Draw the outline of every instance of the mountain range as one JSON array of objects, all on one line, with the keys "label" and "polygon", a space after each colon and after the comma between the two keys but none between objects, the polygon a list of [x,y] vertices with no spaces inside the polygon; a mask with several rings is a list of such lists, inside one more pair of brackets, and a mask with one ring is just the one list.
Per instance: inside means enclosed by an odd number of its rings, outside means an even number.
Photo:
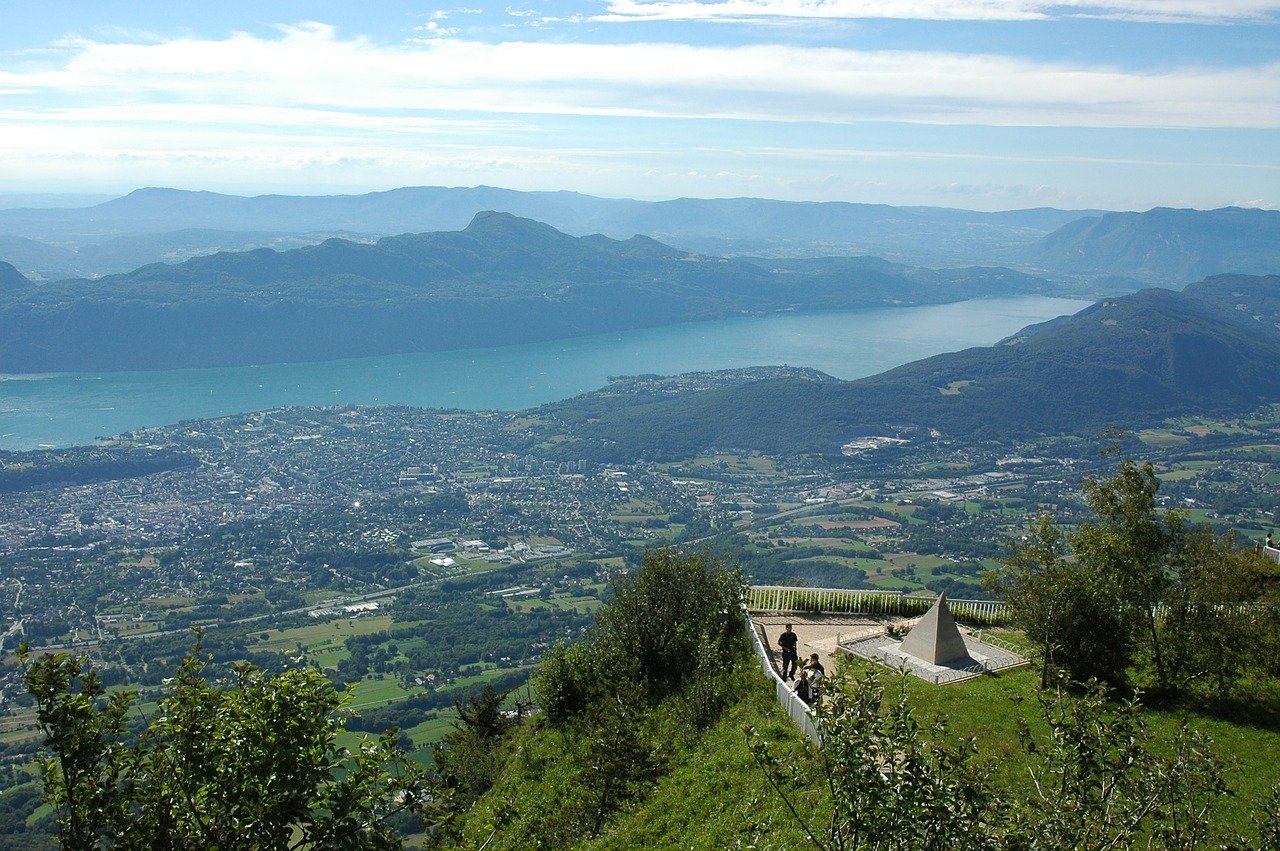
[{"label": "mountain range", "polygon": [[793,257],[872,254],[910,265],[1005,265],[1040,274],[1132,279],[1131,290],[1145,282],[1173,286],[1218,273],[1268,274],[1277,271],[1280,211],[1231,208],[1209,211],[1157,208],[1143,213],[1041,208],[998,212],[837,202],[794,202],[752,198],[641,200],[596,197],[572,192],[525,192],[483,187],[410,187],[353,196],[242,196],[159,188],[141,189],[119,198],[83,207],[0,209],[0,257],[40,280],[122,273],[153,262],[175,262],[220,251],[299,247],[337,236],[368,242],[389,234],[460,229],[479,211],[493,210],[542,221],[572,235],[601,234],[619,239],[642,233],[687,251],[706,254]]},{"label": "mountain range", "polygon": [[462,230],[386,237],[371,245],[339,239],[288,251],[222,252],[173,265],[153,264],[125,274],[16,287],[0,297],[0,372],[153,369],[306,361],[511,344],[750,313],[938,303],[982,296],[1069,293],[1036,277],[996,267],[917,269],[877,259],[849,257],[768,261],[700,256],[639,235],[622,241],[599,235],[573,237],[543,223],[503,213],[481,212]]},{"label": "mountain range", "polygon": [[[523,192],[482,186],[469,188],[411,187],[351,196],[235,196],[159,188],[141,189],[117,199],[84,208],[0,210],[0,258],[16,259],[5,251],[21,250],[30,262],[54,264],[80,275],[127,271],[147,262],[164,260],[166,252],[196,251],[211,244],[210,231],[221,248],[258,247],[266,233],[316,241],[337,233],[379,236],[462,228],[477,212],[493,210],[542,221],[573,235],[602,234],[620,239],[641,233],[697,253],[808,256],[836,254],[877,254],[913,264],[996,262],[1065,224],[1096,212],[1041,209],[989,213],[940,208],[830,202],[791,202],[749,198],[646,201],[594,197],[571,192]],[[47,257],[37,255],[40,244],[47,244]],[[37,243],[13,244],[16,237]]]}]

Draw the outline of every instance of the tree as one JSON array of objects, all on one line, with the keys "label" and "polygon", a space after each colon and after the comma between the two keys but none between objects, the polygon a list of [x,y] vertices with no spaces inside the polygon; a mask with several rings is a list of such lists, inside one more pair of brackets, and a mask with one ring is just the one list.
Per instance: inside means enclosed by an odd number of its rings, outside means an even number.
[{"label": "tree", "polygon": [[697,666],[700,658],[710,656],[718,661],[739,646],[744,631],[740,604],[744,587],[740,569],[717,560],[704,553],[689,554],[666,548],[644,552],[641,569],[614,580],[612,603],[599,611],[594,628],[598,641],[622,657],[636,660],[639,675],[658,694],[676,689]]},{"label": "tree", "polygon": [[1172,689],[1186,691],[1203,682],[1219,700],[1228,697],[1252,670],[1264,670],[1272,660],[1277,615],[1275,565],[1251,550],[1238,547],[1233,534],[1220,536],[1205,528],[1189,531],[1179,549],[1175,565],[1176,579],[1166,596],[1165,613],[1160,623],[1165,649],[1166,679]]},{"label": "tree", "polygon": [[438,772],[445,783],[459,790],[461,797],[459,803],[464,805],[473,801],[492,786],[505,760],[499,749],[503,738],[516,723],[516,717],[503,712],[502,705],[509,692],[499,692],[489,683],[479,693],[454,703],[459,718],[434,752]]},{"label": "tree", "polygon": [[615,697],[623,683],[640,682],[644,700],[655,700],[672,693],[695,679],[705,683],[702,722],[712,720],[719,690],[714,681],[732,668],[732,657],[743,650],[742,587],[741,570],[703,553],[689,554],[669,549],[645,551],[640,568],[613,581],[611,601],[599,610],[585,641],[569,647],[557,646],[544,661],[535,683],[539,703],[548,720],[557,725],[587,708]]},{"label": "tree", "polygon": [[1123,682],[1131,660],[1130,623],[1105,575],[1090,566],[1066,561],[1067,540],[1050,515],[1044,514],[1021,542],[1013,546],[1000,571],[984,576],[986,584],[1009,604],[1013,621],[1042,649],[1041,688],[1049,686],[1052,671],[1065,670],[1074,680],[1098,679],[1116,684]]},{"label": "tree", "polygon": [[581,737],[574,743],[573,760],[581,768],[580,783],[583,795],[580,820],[590,838],[599,836],[609,818],[651,780],[656,771],[657,760],[651,731],[652,719],[644,714],[644,696],[639,684],[622,682],[615,693],[588,708],[583,715],[580,727]]},{"label": "tree", "polygon": [[545,657],[533,684],[548,728],[565,739],[563,748],[572,778],[556,799],[531,816],[536,842],[558,847],[573,839],[599,836],[615,813],[653,788],[652,779],[659,772],[674,734],[686,734],[708,728],[735,698],[733,676],[746,651],[740,569],[708,556],[665,549],[645,552],[641,566],[612,584],[612,597],[600,610],[583,640],[570,646],[558,645]]},{"label": "tree", "polygon": [[396,848],[401,842],[386,821],[401,812],[427,813],[440,805],[425,775],[397,747],[394,729],[352,753],[334,742],[345,726],[340,712],[349,700],[316,671],[295,668],[273,676],[249,665],[238,665],[230,682],[207,681],[198,643],[172,678],[168,695],[136,736],[127,728],[133,693],[106,694],[95,669],[87,659],[58,653],[33,660],[23,655],[24,679],[37,704],[38,720],[52,755],[42,761],[46,800],[55,808],[64,847],[276,849],[319,848]]},{"label": "tree", "polygon": [[989,587],[1009,602],[1016,623],[1041,645],[1043,655],[1042,684],[1047,686],[1049,671],[1057,667],[1079,681],[1095,678],[1118,686],[1126,682],[1134,660],[1149,661],[1154,690],[1165,694],[1185,692],[1201,683],[1211,683],[1217,696],[1224,697],[1240,683],[1247,671],[1268,665],[1267,643],[1275,618],[1274,605],[1261,605],[1277,594],[1277,568],[1252,550],[1238,548],[1233,537],[1189,525],[1179,511],[1158,509],[1159,482],[1151,464],[1124,460],[1112,476],[1084,482],[1084,497],[1094,516],[1066,534],[1046,515],[1013,548],[1000,569],[983,577]]},{"label": "tree", "polygon": [[1150,462],[1140,464],[1125,458],[1115,473],[1105,479],[1086,479],[1083,488],[1085,501],[1097,518],[1081,525],[1071,536],[1072,548],[1080,562],[1098,575],[1114,583],[1115,593],[1126,613],[1144,627],[1146,648],[1150,654],[1158,687],[1168,686],[1168,674],[1162,650],[1162,637],[1159,625],[1159,610],[1174,579],[1171,563],[1186,529],[1185,518],[1175,510],[1158,512],[1156,499],[1159,483]]}]

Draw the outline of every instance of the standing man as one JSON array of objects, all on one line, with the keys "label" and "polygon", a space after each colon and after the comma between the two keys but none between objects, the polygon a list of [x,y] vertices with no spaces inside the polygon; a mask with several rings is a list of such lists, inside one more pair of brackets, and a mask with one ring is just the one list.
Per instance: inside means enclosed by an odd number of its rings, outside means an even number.
[{"label": "standing man", "polygon": [[781,649],[782,667],[781,675],[783,679],[788,680],[793,679],[798,665],[797,648],[798,637],[792,630],[792,624],[786,623],[784,632],[779,636],[777,643]]}]

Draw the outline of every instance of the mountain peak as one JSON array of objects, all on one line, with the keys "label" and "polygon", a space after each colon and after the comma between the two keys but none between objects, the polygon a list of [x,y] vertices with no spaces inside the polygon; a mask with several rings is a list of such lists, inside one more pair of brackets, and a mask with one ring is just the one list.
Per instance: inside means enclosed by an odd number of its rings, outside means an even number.
[{"label": "mountain peak", "polygon": [[520,217],[510,213],[488,210],[476,213],[463,232],[474,234],[496,233],[509,234],[522,233],[532,235],[536,234],[545,236],[552,235],[562,238],[569,238],[565,234],[550,225],[528,218]]},{"label": "mountain peak", "polygon": [[32,282],[28,279],[13,265],[0,260],[0,293],[17,291],[31,286]]}]

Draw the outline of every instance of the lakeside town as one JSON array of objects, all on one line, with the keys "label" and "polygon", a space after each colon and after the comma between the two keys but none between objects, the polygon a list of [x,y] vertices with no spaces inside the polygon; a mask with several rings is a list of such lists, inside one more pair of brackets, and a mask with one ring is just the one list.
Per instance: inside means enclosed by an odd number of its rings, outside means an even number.
[{"label": "lakeside town", "polygon": [[[1069,513],[1083,476],[1100,467],[1096,453],[1062,457],[1031,454],[1038,447],[956,446],[941,439],[882,438],[849,442],[840,458],[726,453],[671,463],[606,464],[587,460],[555,461],[510,450],[530,421],[526,414],[342,407],[286,408],[135,432],[70,454],[139,447],[178,453],[192,460],[178,469],[81,484],[53,484],[10,492],[0,508],[1,635],[20,634],[34,645],[84,641],[270,615],[497,565],[608,559],[657,545],[733,537],[748,571],[762,580],[982,596],[979,573],[1044,505]],[[1259,540],[1278,506],[1272,426],[1263,417],[1246,428],[1189,424],[1183,434],[1146,434],[1139,446],[1160,459],[1164,497],[1201,521],[1221,523]]]}]

